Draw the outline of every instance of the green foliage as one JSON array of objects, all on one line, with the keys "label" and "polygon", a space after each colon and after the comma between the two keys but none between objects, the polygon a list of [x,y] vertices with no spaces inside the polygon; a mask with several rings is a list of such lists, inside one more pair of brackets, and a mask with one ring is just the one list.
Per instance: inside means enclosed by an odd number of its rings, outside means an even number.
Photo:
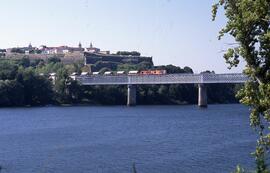
[{"label": "green foliage", "polygon": [[238,103],[238,101],[236,97],[235,96],[239,90],[243,85],[237,84],[208,84],[207,87],[207,93],[208,101],[210,104],[213,103]]},{"label": "green foliage", "polygon": [[71,102],[72,104],[76,104],[81,102],[83,93],[82,87],[80,86],[78,82],[69,78],[68,77],[66,88],[67,94],[66,92],[67,96],[67,97],[70,103]]},{"label": "green foliage", "polygon": [[216,17],[218,8],[223,7],[225,11],[225,14],[228,19],[226,26],[220,31],[219,38],[220,39],[226,35],[230,35],[234,38],[236,43],[235,46],[229,48],[224,57],[230,68],[237,66],[239,63],[240,56],[247,64],[245,68],[244,73],[248,75],[250,79],[240,91],[238,95],[242,104],[248,105],[251,109],[250,120],[251,125],[258,133],[258,139],[256,151],[254,153],[257,165],[256,172],[261,173],[270,172],[266,160],[269,156],[270,138],[269,128],[270,116],[270,0],[219,0],[213,7],[212,13],[214,21]]},{"label": "green foliage", "polygon": [[126,71],[126,72],[134,70],[139,70],[138,66],[133,64],[120,64],[117,66],[117,70],[120,71]]},{"label": "green foliage", "polygon": [[146,105],[153,104],[157,104],[155,105],[164,104],[195,104],[197,101],[197,96],[196,98],[197,91],[195,86],[193,85],[141,85],[143,86],[138,86],[138,103],[141,104],[148,104]]},{"label": "green foliage", "polygon": [[183,69],[179,67],[172,65],[154,66],[153,65],[153,64],[149,62],[144,61],[138,64],[120,64],[117,66],[117,70],[122,71],[139,70],[148,70],[153,69],[166,70],[168,74],[181,73],[193,73],[193,70],[189,67],[184,67]]},{"label": "green foliage", "polygon": [[22,49],[18,48],[12,48],[11,51],[11,53],[19,53],[22,54],[26,52]]},{"label": "green foliage", "polygon": [[10,79],[10,80],[14,79],[18,71],[18,66],[14,63],[12,61],[4,60],[2,61],[0,61],[0,80],[5,80]]},{"label": "green foliage", "polygon": [[0,98],[1,96],[0,102],[0,106],[19,106],[23,105],[24,101],[24,94],[22,94],[23,92],[23,85],[19,83],[14,80],[4,80],[6,81],[1,80],[0,83]]},{"label": "green foliage", "polygon": [[27,105],[34,105],[32,106],[39,105],[45,105],[49,103],[51,103],[53,94],[52,85],[50,81],[46,78],[42,76],[39,76],[35,74],[33,69],[32,68],[28,68],[23,71],[18,73],[17,77],[17,81],[23,85],[24,91],[24,104]]},{"label": "green foliage", "polygon": [[117,68],[117,66],[119,63],[108,61],[98,61],[93,65],[91,66],[93,67],[91,67],[93,71],[99,71],[103,68],[108,68],[106,69],[114,70],[114,72]]},{"label": "green foliage", "polygon": [[74,64],[69,64],[65,65],[65,67],[67,70],[68,74],[71,74],[75,72],[80,74],[82,71],[81,69],[83,68],[83,64],[77,63],[72,63]]},{"label": "green foliage", "polygon": [[37,73],[43,73],[48,75],[50,73],[54,73],[58,71],[60,69],[64,68],[64,65],[61,63],[55,63],[43,64],[43,62],[42,62],[40,63],[39,63],[37,67],[35,69]]},{"label": "green foliage", "polygon": [[131,55],[129,56],[139,56],[142,54],[136,51],[130,51],[132,52],[126,51],[119,51],[115,54],[120,55],[127,56]]},{"label": "green foliage", "polygon": [[183,70],[187,73],[192,73],[193,75],[193,70],[189,67],[186,66],[186,68],[185,66]]},{"label": "green foliage", "polygon": [[168,71],[166,72],[170,74],[179,73],[193,73],[193,70],[189,67],[184,67],[184,69],[181,68],[173,65],[167,65],[165,66],[157,66],[153,69],[162,69]]},{"label": "green foliage", "polygon": [[80,103],[82,95],[82,88],[78,82],[71,79],[69,76],[70,75],[69,70],[70,66],[67,67],[63,66],[63,67],[58,69],[56,75],[56,79],[54,88],[55,90],[55,100],[57,104],[67,104]]},{"label": "green foliage", "polygon": [[148,61],[144,61],[140,63],[136,66],[138,66],[138,70],[144,70],[153,68],[153,63]]},{"label": "green foliage", "polygon": [[64,104],[68,103],[68,98],[67,85],[68,73],[66,69],[65,68],[61,68],[59,69],[58,70],[56,76],[57,78],[55,82],[55,86],[56,98],[55,98],[58,103],[66,103]]},{"label": "green foliage", "polygon": [[86,63],[90,65],[91,65],[91,71],[98,71],[103,68],[108,68],[114,71],[118,70],[129,69],[143,69],[143,70],[152,68],[153,66],[153,62],[151,57],[141,57],[139,52],[118,52],[118,56],[116,55],[94,55],[87,53],[84,54]]},{"label": "green foliage", "polygon": [[36,75],[33,68],[27,68],[30,64],[29,59],[24,58],[18,61],[6,60],[0,61],[0,80],[1,84],[0,88],[1,96],[2,100],[0,102],[0,106],[13,106],[34,105],[45,105],[51,103],[51,99],[53,94],[51,82],[47,78]]},{"label": "green foliage", "polygon": [[27,57],[23,57],[23,58],[19,60],[19,65],[24,66],[22,67],[26,67],[25,68],[30,66],[30,59]]},{"label": "green foliage", "polygon": [[31,63],[30,61],[30,66],[35,67],[39,66],[39,68],[45,65],[45,63],[43,59],[37,59],[33,60]]},{"label": "green foliage", "polygon": [[52,57],[48,58],[48,63],[57,63],[61,62],[61,59],[57,57],[53,56],[55,57]]}]

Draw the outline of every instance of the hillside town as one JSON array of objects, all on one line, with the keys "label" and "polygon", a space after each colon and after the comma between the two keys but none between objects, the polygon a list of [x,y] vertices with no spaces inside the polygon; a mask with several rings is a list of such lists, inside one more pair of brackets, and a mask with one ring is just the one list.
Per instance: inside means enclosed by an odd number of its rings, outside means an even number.
[{"label": "hillside town", "polygon": [[99,71],[110,71],[118,69],[126,70],[129,69],[135,69],[140,67],[140,69],[146,69],[152,67],[153,65],[152,57],[141,56],[141,53],[134,51],[118,51],[112,54],[109,50],[104,51],[99,48],[95,47],[92,42],[88,47],[83,47],[80,42],[77,47],[66,46],[51,47],[44,45],[37,47],[33,46],[32,46],[31,42],[27,47],[16,47],[4,49],[0,49],[0,55],[1,59],[12,59],[19,60],[27,58],[29,61],[34,62],[41,60],[46,62],[53,58],[59,59],[62,63],[67,64],[71,64],[76,63],[83,64],[88,72]]},{"label": "hillside town", "polygon": [[64,45],[64,46],[53,47],[49,47],[45,45],[42,45],[38,47],[33,47],[31,43],[28,46],[24,47],[16,47],[4,49],[0,49],[0,55],[5,56],[5,55],[16,54],[27,54],[25,55],[34,54],[55,55],[56,54],[64,54],[79,53],[86,52],[93,53],[110,54],[110,51],[101,51],[100,48],[95,48],[91,42],[89,47],[83,47],[81,43],[78,44],[78,47],[72,47]]}]

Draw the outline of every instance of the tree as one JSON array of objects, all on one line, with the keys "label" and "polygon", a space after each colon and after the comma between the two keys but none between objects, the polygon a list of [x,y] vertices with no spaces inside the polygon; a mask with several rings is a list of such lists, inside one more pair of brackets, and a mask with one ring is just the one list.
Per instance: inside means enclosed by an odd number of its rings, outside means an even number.
[{"label": "tree", "polygon": [[24,90],[24,86],[15,80],[6,80],[5,82],[7,86],[7,94],[9,98],[9,103],[11,104],[7,106],[20,106],[24,105],[24,93],[23,95]]},{"label": "tree", "polygon": [[54,57],[49,57],[48,59],[48,63],[56,63],[61,62],[61,59],[59,57],[53,56]]},{"label": "tree", "polygon": [[31,63],[30,61],[30,66],[35,67],[39,66],[40,67],[44,66],[45,64],[44,60],[42,59],[34,59]]},{"label": "tree", "polygon": [[46,78],[43,76],[39,76],[35,74],[32,68],[27,68],[29,69],[23,69],[23,71],[18,73],[17,78],[16,80],[23,86],[24,90],[24,104],[27,105],[35,106],[38,105],[44,105],[48,104],[52,102],[53,94],[52,85],[50,81]]},{"label": "tree", "polygon": [[143,61],[141,62],[137,65],[139,70],[144,70],[153,68],[153,64],[151,62]]},{"label": "tree", "polygon": [[60,68],[57,72],[56,76],[57,76],[55,83],[55,86],[54,86],[56,94],[56,101],[59,103],[68,103],[68,99],[67,86],[67,82],[69,77],[68,74],[67,70],[64,68]]},{"label": "tree", "polygon": [[236,43],[235,46],[229,48],[224,55],[224,57],[230,68],[237,66],[239,63],[239,59],[241,56],[246,63],[244,71],[245,74],[249,76],[249,81],[245,83],[244,87],[239,91],[238,96],[241,99],[240,102],[251,107],[250,121],[251,125],[258,133],[258,139],[256,149],[254,153],[256,164],[256,172],[261,173],[270,172],[269,168],[266,162],[266,158],[269,156],[270,138],[269,130],[266,129],[265,125],[269,129],[270,117],[270,0],[219,0],[213,7],[212,12],[213,16],[213,20],[215,20],[218,8],[223,7],[228,20],[226,26],[220,31],[219,38],[220,39],[225,35],[229,35],[233,37]]},{"label": "tree", "polygon": [[21,66],[25,67],[25,68],[30,66],[30,61],[29,57],[22,57],[24,58],[20,59],[19,65],[21,65]]},{"label": "tree", "polygon": [[184,66],[184,70],[186,73],[190,73],[193,74],[193,72],[192,68],[186,66],[185,68]]},{"label": "tree", "polygon": [[128,56],[140,56],[141,55],[140,52],[134,51],[128,52],[130,51],[119,51],[115,54],[119,55]]},{"label": "tree", "polygon": [[24,54],[25,52],[26,51],[20,48],[12,48],[11,51],[11,53],[15,53]]},{"label": "tree", "polygon": [[81,101],[82,93],[83,93],[82,88],[78,82],[79,81],[74,80],[70,78],[68,78],[66,84],[66,92],[68,99],[69,102],[74,103],[79,103]]},{"label": "tree", "polygon": [[6,81],[0,80],[0,98],[1,96],[0,102],[0,106],[22,106],[24,101],[23,86],[19,83],[14,80],[4,80]]},{"label": "tree", "polygon": [[0,80],[4,80],[9,79],[11,80],[15,78],[16,75],[18,70],[18,66],[14,63],[11,62],[13,61],[1,61],[0,64]]},{"label": "tree", "polygon": [[[172,65],[167,65],[165,66],[156,66],[155,69],[162,69],[166,70],[168,74],[181,73],[185,73],[187,72],[183,69],[182,69],[179,67]],[[188,73],[191,71],[187,71]],[[192,69],[191,70],[192,72]]]}]

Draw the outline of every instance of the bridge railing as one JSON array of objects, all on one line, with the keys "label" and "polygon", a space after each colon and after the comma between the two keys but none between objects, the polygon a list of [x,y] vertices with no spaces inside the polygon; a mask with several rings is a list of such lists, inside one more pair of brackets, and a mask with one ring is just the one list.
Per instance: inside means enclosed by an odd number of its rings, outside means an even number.
[{"label": "bridge railing", "polygon": [[128,78],[125,76],[107,76],[97,75],[99,76],[94,76],[80,77],[76,77],[76,80],[80,81],[83,85],[124,85],[128,84]]},{"label": "bridge railing", "polygon": [[105,76],[101,75],[93,76],[88,76],[84,77],[80,76],[76,77],[76,80],[80,81],[83,85],[116,85],[149,84],[188,84],[211,83],[243,83],[249,79],[243,74],[220,74],[204,73],[202,74],[178,74],[156,75],[121,75],[117,76],[115,75]]},{"label": "bridge railing", "polygon": [[196,83],[200,83],[201,78],[199,74],[169,74],[167,75],[142,75],[128,76],[130,85],[131,84],[176,84],[183,83],[181,84]]},{"label": "bridge railing", "polygon": [[246,75],[242,74],[232,74],[234,73],[228,74],[215,74],[209,73],[205,73],[203,74],[202,75],[202,79],[203,77],[202,81],[204,82],[201,83],[243,83],[248,80],[248,77]]}]

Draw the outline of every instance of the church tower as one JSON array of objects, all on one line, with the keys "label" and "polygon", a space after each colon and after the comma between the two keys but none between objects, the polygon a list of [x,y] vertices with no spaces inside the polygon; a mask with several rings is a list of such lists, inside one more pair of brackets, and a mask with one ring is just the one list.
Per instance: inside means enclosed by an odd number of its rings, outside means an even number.
[{"label": "church tower", "polygon": [[33,48],[31,43],[29,43],[28,48],[31,49]]}]

